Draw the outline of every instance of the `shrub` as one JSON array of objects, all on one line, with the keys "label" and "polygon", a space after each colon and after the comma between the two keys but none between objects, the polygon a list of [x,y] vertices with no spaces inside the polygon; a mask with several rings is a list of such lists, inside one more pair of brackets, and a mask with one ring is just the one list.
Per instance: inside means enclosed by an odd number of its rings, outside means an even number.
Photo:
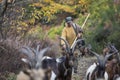
[{"label": "shrub", "polygon": [[60,27],[52,27],[48,32],[48,37],[53,38],[51,39],[55,39],[58,34],[60,36],[62,31],[64,27],[62,26],[58,26]]}]

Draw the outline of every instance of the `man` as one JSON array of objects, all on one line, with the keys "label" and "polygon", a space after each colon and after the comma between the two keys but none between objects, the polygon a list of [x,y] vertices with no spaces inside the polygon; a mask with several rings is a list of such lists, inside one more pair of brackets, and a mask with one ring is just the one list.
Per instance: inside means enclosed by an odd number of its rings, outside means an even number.
[{"label": "man", "polygon": [[[66,17],[65,22],[66,22],[65,25],[64,29],[63,29],[61,37],[65,39],[69,44],[71,46],[73,43],[76,37],[77,37],[77,39],[83,38],[82,37],[83,31],[82,30],[77,24],[73,23],[73,21],[72,17]],[[77,69],[78,63],[77,57],[76,56],[74,63],[74,73],[77,73]],[[62,49],[65,50],[66,48],[66,46],[64,42],[62,41],[61,40]],[[64,55],[64,54],[63,53],[63,55]],[[75,54],[74,53],[74,55],[75,55]]]},{"label": "man", "polygon": [[[65,22],[66,22],[65,25],[64,29],[63,29],[61,37],[68,41],[69,45],[71,46],[77,36],[77,38],[82,38],[83,31],[82,30],[77,24],[73,23],[73,21],[72,17],[66,17]],[[61,45],[65,48],[66,48],[65,44],[62,40],[61,42]]]}]

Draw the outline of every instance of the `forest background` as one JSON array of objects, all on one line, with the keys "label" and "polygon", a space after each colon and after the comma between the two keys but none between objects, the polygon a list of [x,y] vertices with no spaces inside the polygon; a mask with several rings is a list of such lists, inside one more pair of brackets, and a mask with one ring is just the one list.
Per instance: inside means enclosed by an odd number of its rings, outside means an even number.
[{"label": "forest background", "polygon": [[[0,0],[0,49],[0,56],[2,61],[3,59],[1,54],[5,52],[7,53],[5,49],[3,48],[8,48],[12,51],[8,52],[10,53],[13,52],[13,54],[15,50],[11,50],[14,47],[16,47],[16,43],[18,47],[18,45],[27,44],[31,45],[32,42],[36,42],[38,41],[42,43],[42,41],[46,43],[50,44],[53,42],[59,43],[58,37],[60,36],[65,23],[64,19],[68,16],[72,16],[74,18],[74,22],[82,26],[83,22],[89,13],[90,15],[83,29],[84,31],[83,38],[85,39],[86,43],[87,44],[91,44],[93,50],[99,53],[102,53],[103,46],[104,48],[107,43],[112,43],[116,46],[119,51],[120,49],[120,4],[120,0]],[[6,40],[9,40],[6,45]],[[12,47],[12,48],[9,47],[13,46]],[[12,44],[7,44],[10,43]]]}]

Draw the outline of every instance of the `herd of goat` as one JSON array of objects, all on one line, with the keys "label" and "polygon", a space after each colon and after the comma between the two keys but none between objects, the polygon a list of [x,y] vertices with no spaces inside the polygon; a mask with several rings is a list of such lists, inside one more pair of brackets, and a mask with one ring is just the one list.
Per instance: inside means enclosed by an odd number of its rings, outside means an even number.
[{"label": "herd of goat", "polygon": [[[66,45],[66,54],[64,56],[57,58],[53,58],[48,56],[44,56],[44,54],[51,48],[44,48],[43,50],[39,50],[40,45],[37,45],[37,48],[23,47],[20,51],[26,55],[28,57],[20,59],[22,60],[22,61],[28,64],[29,68],[22,71],[17,75],[17,80],[72,80],[72,76],[74,57],[74,53],[77,43],[81,41],[82,40],[77,40],[73,47],[71,49],[70,47],[66,40],[63,39],[63,38],[59,38],[64,41]],[[87,51],[83,54],[93,54],[97,57],[97,61],[92,64],[94,65],[92,65],[87,69],[86,74],[86,80],[120,80],[120,59],[118,51],[115,47],[114,45],[108,45],[103,51],[103,56],[99,55],[91,50],[88,46],[86,49]]]}]

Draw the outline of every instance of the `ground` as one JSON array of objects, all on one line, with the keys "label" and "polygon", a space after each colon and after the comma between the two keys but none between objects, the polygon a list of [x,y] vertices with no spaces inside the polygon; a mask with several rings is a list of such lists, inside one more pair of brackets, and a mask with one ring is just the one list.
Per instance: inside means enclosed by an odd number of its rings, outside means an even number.
[{"label": "ground", "polygon": [[97,61],[96,60],[96,57],[92,57],[91,56],[87,57],[80,57],[79,60],[78,73],[79,74],[73,74],[73,76],[72,80],[86,80],[85,77],[86,72],[89,66],[93,64],[93,62]]}]

